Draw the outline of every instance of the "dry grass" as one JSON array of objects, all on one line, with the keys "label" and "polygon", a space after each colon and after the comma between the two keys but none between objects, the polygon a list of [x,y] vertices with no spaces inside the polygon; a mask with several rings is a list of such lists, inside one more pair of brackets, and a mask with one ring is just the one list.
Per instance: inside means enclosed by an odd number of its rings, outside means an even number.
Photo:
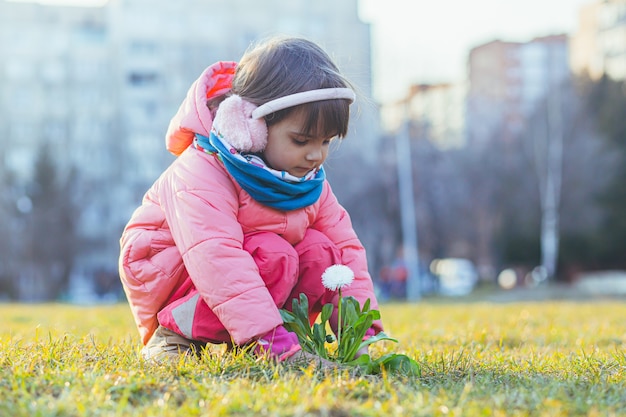
[{"label": "dry grass", "polygon": [[382,305],[381,311],[388,333],[400,340],[398,345],[387,343],[374,347],[373,356],[391,351],[408,354],[422,365],[422,377],[415,378],[393,375],[353,377],[347,371],[322,373],[312,369],[288,368],[255,361],[246,355],[224,354],[220,347],[209,350],[201,360],[190,359],[159,366],[146,363],[139,358],[139,340],[127,305],[87,307],[60,305],[0,305],[0,316],[5,324],[0,332],[0,416],[433,416],[605,416],[626,414],[626,303],[612,301],[582,303],[560,302],[495,304],[483,303],[444,304],[433,302]]}]

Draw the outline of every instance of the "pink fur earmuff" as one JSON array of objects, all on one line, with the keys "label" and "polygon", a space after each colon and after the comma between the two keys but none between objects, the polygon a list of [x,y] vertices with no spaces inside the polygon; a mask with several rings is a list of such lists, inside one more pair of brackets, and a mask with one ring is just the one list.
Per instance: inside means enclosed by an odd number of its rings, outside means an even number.
[{"label": "pink fur earmuff", "polygon": [[256,119],[252,117],[252,113],[258,106],[244,100],[239,95],[232,95],[224,100],[218,107],[213,123],[215,128],[224,138],[229,143],[237,150],[243,152],[259,152],[263,150],[267,143],[267,126],[263,117]]}]

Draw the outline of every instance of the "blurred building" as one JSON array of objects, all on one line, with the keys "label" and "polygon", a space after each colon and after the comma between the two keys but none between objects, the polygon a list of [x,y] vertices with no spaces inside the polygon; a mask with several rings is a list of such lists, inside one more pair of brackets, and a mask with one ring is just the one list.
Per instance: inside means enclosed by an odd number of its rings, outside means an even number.
[{"label": "blurred building", "polygon": [[579,14],[579,24],[576,32],[573,36],[571,42],[571,67],[573,72],[577,74],[587,73],[592,79],[598,79],[605,73],[614,80],[626,80],[626,0],[596,0],[581,8]]},{"label": "blurred building", "polygon": [[[80,162],[87,158],[86,169],[93,169],[88,159],[93,153],[89,146],[95,142],[94,137],[109,133],[108,126],[112,118],[114,98],[111,94],[111,68],[104,16],[100,10],[77,8],[42,7],[31,3],[15,3],[0,1],[0,85],[2,94],[0,104],[0,129],[4,152],[4,165],[23,178],[28,178],[32,173],[37,148],[44,143],[49,143],[55,156],[69,166],[73,162]],[[105,160],[96,165],[107,164]]]},{"label": "blurred building", "polygon": [[468,61],[468,91],[466,103],[466,132],[469,145],[484,145],[493,141],[513,141],[524,128],[525,120],[535,108],[539,100],[543,100],[550,89],[567,79],[570,73],[568,55],[568,37],[563,34],[536,38],[528,42],[509,42],[497,40],[475,47],[470,51]]},{"label": "blurred building", "polygon": [[[116,268],[119,236],[124,225],[150,185],[174,158],[164,148],[164,135],[170,118],[174,115],[188,88],[206,66],[218,60],[237,60],[252,41],[276,33],[305,36],[321,44],[336,61],[344,74],[353,81],[362,98],[357,100],[351,133],[339,151],[373,163],[376,155],[378,131],[378,109],[368,101],[371,94],[370,26],[358,19],[357,0],[277,1],[234,0],[226,2],[215,0],[111,0],[103,7],[66,7],[0,0],[0,135],[2,164],[26,183],[31,177],[37,149],[49,143],[62,171],[78,170],[77,200],[81,208],[78,230],[83,243],[76,270],[77,275],[91,276],[96,270]],[[358,191],[359,185],[352,182],[352,188],[338,187],[343,192]]]},{"label": "blurred building", "polygon": [[418,84],[411,87],[406,98],[395,103],[384,106],[381,110],[381,116],[385,123],[386,128],[392,131],[397,131],[404,121],[410,121],[412,128],[418,131],[412,132],[412,136],[428,139],[440,149],[448,149],[462,147],[465,143],[464,128],[465,86],[459,83],[444,83],[440,84]]},{"label": "blurred building", "polygon": [[536,108],[539,101],[544,99],[550,88],[566,80],[570,74],[568,59],[568,38],[565,34],[534,38],[527,42],[511,42],[495,40],[474,48],[469,52],[467,83],[420,84],[412,86],[405,98],[395,103],[386,105],[380,111],[386,130],[397,131],[404,120],[409,120],[413,129],[412,136],[427,138],[440,149],[450,149],[470,145],[486,144],[492,140],[511,141],[522,131],[529,116]]},{"label": "blurred building", "polygon": [[583,6],[579,11],[578,26],[576,31],[572,36],[570,40],[570,65],[573,73],[578,74],[586,73],[594,79],[600,78],[604,72],[603,65],[603,61],[598,44],[598,18],[600,6],[600,2],[594,2]]}]

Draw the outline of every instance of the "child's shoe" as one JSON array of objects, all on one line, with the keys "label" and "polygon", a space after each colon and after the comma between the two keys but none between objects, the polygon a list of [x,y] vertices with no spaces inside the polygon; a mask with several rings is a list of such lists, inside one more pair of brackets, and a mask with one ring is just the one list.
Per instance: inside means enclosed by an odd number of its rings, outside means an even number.
[{"label": "child's shoe", "polygon": [[182,355],[198,355],[205,345],[204,343],[188,339],[162,326],[159,326],[141,352],[144,359],[158,362],[170,359],[177,359]]}]

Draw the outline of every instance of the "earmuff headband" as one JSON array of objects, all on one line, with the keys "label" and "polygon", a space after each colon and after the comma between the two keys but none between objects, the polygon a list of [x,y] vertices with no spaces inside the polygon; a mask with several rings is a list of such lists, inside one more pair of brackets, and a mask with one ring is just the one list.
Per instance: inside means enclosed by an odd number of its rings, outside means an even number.
[{"label": "earmuff headband", "polygon": [[281,110],[298,105],[311,102],[334,99],[347,99],[352,103],[355,99],[355,94],[353,90],[349,88],[326,88],[324,89],[310,90],[285,96],[268,102],[260,106],[253,111],[251,115],[253,119],[260,119],[267,115],[275,112]]}]

